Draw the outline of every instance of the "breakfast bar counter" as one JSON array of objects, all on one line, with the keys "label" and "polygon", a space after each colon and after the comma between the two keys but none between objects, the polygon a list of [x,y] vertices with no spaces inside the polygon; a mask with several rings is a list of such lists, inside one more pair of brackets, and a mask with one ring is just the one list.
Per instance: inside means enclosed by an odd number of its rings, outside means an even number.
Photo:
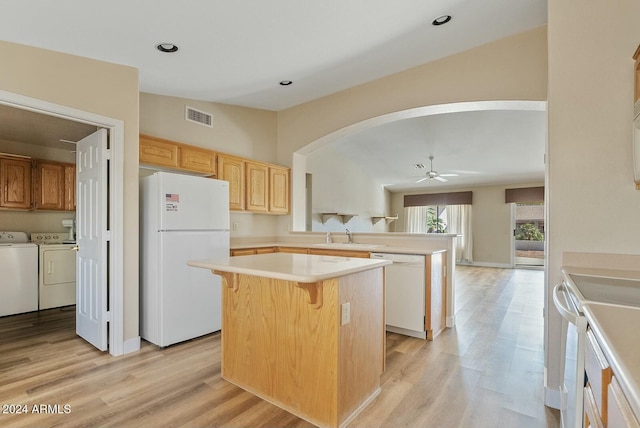
[{"label": "breakfast bar counter", "polygon": [[380,377],[384,369],[385,347],[384,296],[384,267],[392,262],[380,260],[299,254],[274,253],[212,260],[189,261],[189,265],[209,269],[223,278],[222,297],[222,343],[221,372],[224,379],[318,426],[341,427],[346,425],[377,396],[380,390]]}]

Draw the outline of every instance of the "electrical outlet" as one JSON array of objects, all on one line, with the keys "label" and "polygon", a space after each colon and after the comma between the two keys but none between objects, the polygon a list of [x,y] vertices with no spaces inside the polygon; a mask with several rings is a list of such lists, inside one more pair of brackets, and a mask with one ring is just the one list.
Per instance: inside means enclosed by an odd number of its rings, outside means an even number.
[{"label": "electrical outlet", "polygon": [[238,229],[238,224],[237,222],[233,222],[232,225],[232,229],[233,231],[237,231]]},{"label": "electrical outlet", "polygon": [[341,305],[341,325],[345,325],[349,323],[350,321],[350,302],[346,302]]}]

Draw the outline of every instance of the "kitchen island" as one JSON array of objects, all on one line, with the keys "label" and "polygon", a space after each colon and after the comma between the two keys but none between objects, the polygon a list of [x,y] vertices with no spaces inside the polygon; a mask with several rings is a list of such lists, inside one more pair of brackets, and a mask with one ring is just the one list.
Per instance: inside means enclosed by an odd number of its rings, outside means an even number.
[{"label": "kitchen island", "polygon": [[391,262],[380,260],[299,254],[274,253],[213,260],[190,261],[188,265],[209,269],[223,278],[222,297],[222,343],[221,372],[224,379],[318,426],[335,427],[345,426],[374,399],[380,390],[380,376],[384,370],[385,347],[384,298],[384,267]]}]

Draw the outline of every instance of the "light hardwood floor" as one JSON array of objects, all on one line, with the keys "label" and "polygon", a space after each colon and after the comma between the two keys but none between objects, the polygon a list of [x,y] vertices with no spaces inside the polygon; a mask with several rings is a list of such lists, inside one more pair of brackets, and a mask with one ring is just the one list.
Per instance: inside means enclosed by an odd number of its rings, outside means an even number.
[{"label": "light hardwood floor", "polygon": [[[0,414],[0,427],[155,427],[174,426],[197,427],[308,427],[312,425],[220,379],[220,335],[215,334],[163,349],[144,342],[140,352],[117,358],[98,352],[74,335],[74,313],[66,308],[0,318],[0,411],[10,410],[9,405],[27,406],[27,414]],[[457,269],[456,327],[445,331],[431,343],[391,333],[387,335],[387,369],[381,379],[381,394],[351,423],[350,427],[536,427],[559,427],[559,412],[543,406],[543,271],[463,267]],[[43,404],[60,413],[34,413],[32,408]]]}]

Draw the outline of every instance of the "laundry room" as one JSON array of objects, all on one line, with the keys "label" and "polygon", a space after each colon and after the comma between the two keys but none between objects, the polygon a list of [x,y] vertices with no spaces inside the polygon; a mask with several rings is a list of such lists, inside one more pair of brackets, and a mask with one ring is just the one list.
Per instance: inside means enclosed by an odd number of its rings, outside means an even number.
[{"label": "laundry room", "polygon": [[10,266],[3,267],[3,271],[13,270],[19,281],[19,287],[0,287],[0,302],[0,316],[75,305],[76,289],[76,257],[75,234],[76,168],[75,141],[95,131],[95,127],[52,116],[48,116],[12,107],[2,106],[0,110],[0,214],[0,245],[9,252],[14,246]]}]

